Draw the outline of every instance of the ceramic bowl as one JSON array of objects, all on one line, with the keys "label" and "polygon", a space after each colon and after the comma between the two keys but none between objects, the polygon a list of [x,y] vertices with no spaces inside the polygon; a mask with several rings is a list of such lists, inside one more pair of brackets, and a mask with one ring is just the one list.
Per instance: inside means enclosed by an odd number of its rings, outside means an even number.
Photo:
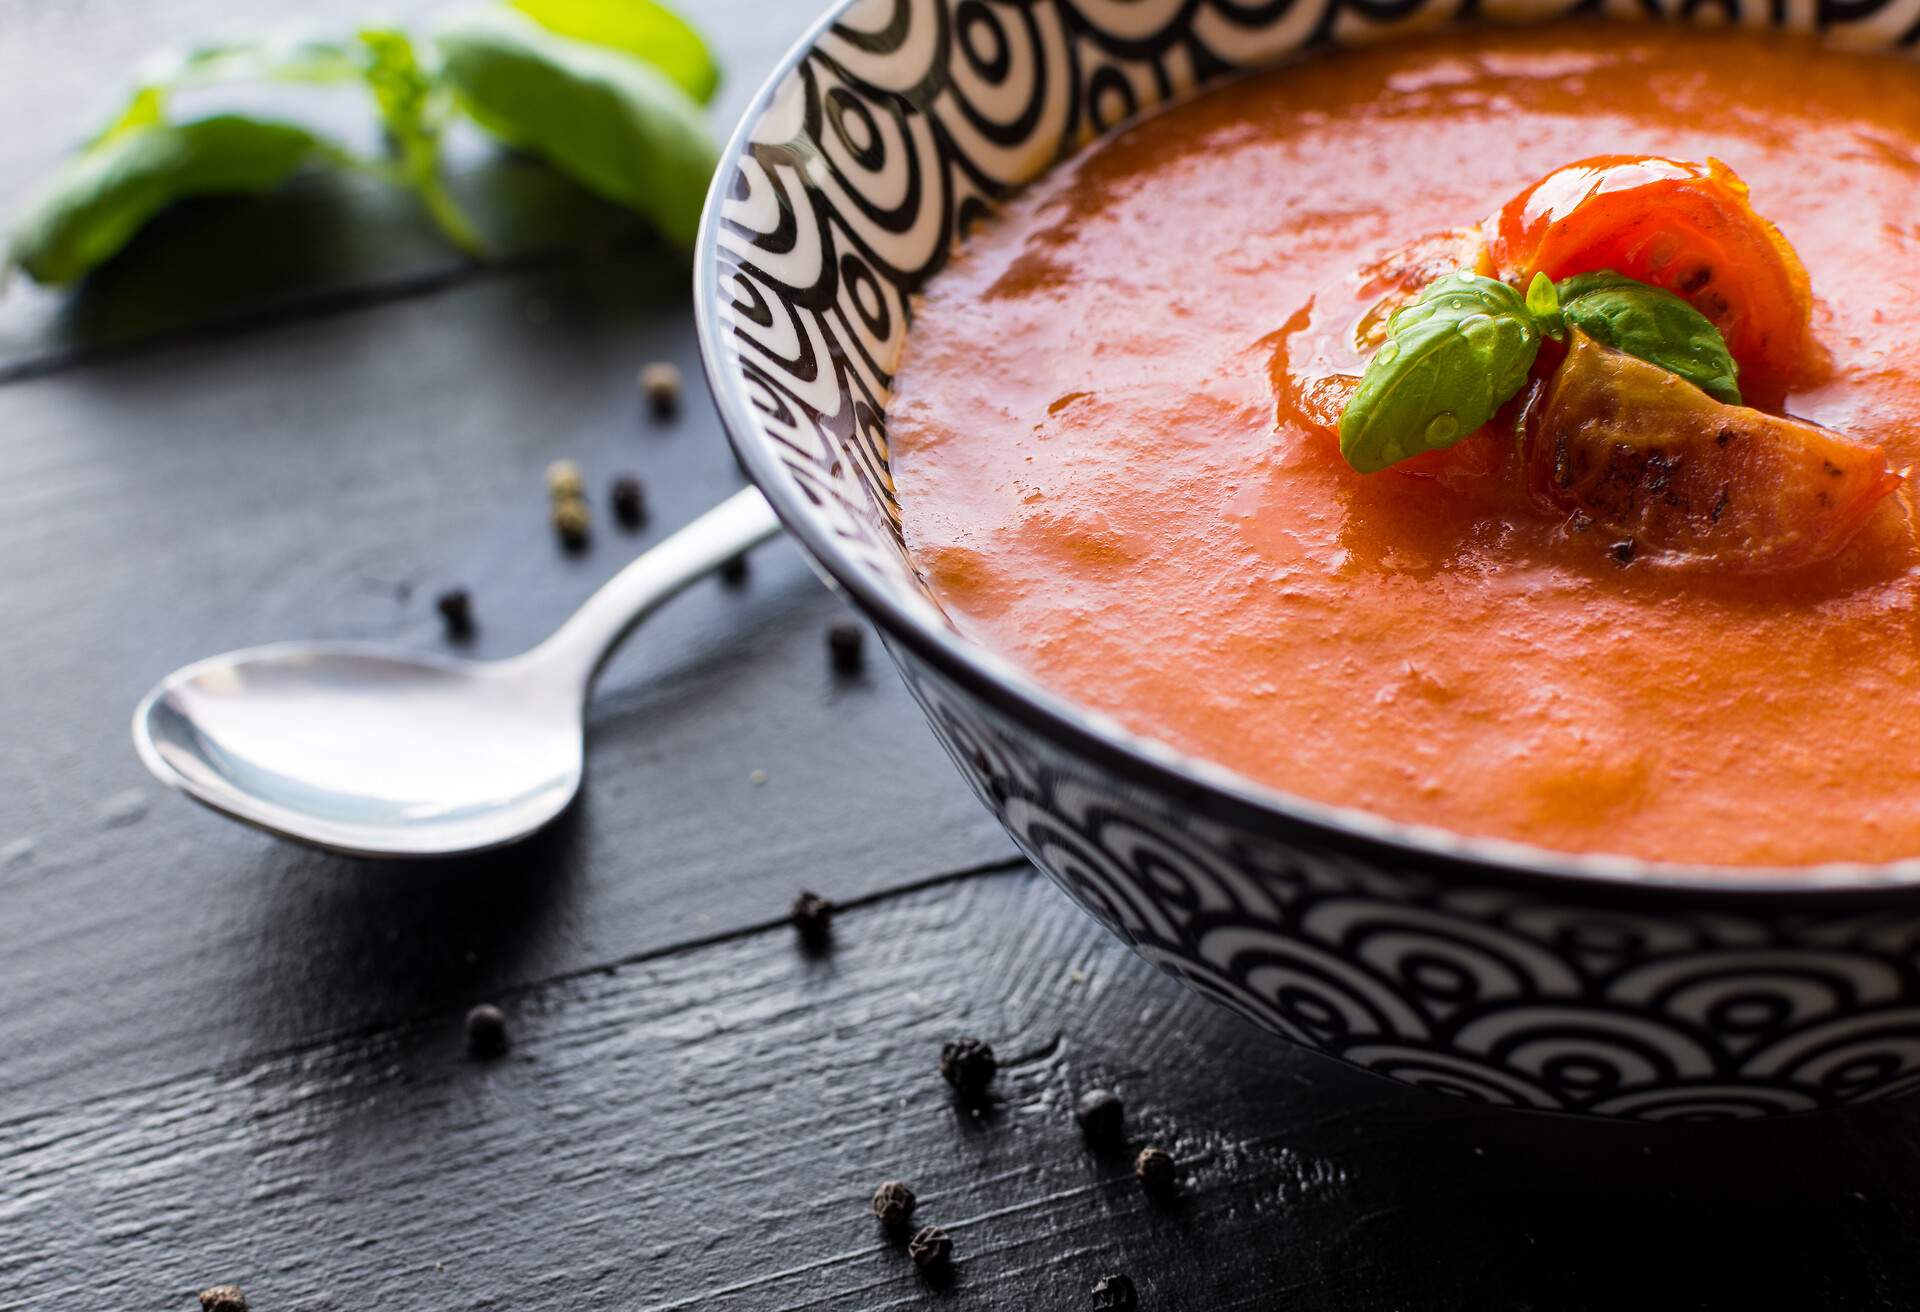
[{"label": "ceramic bowl", "polygon": [[[1010,663],[958,634],[926,592],[903,548],[889,467],[884,407],[916,291],[994,203],[1119,121],[1238,71],[1389,33],[1462,21],[1550,19],[1573,6],[1496,0],[1476,5],[1401,0],[851,0],[825,17],[763,88],[723,156],[698,238],[696,296],[704,358],[721,413],[742,462],[816,566],[873,619],[940,743],[1022,850],[1089,913],[1159,967],[1274,1034],[1394,1080],[1514,1107],[1631,1118],[1729,1118],[1796,1112],[1892,1096],[1920,1085],[1920,864],[1790,871],[1717,871],[1557,854],[1411,827],[1282,795],[1138,736],[1047,691]],[[1825,29],[1828,41],[1868,48],[1911,44],[1918,32],[1910,0],[1855,0],[1837,6],[1729,0],[1672,15]],[[1639,0],[1620,9],[1651,18],[1665,0]]]}]

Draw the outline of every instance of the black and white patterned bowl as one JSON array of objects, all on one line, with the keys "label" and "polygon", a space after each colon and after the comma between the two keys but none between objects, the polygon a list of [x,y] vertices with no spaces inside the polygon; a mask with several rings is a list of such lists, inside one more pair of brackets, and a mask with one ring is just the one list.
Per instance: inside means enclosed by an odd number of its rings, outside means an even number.
[{"label": "black and white patterned bowl", "polygon": [[[873,618],[941,743],[1022,849],[1085,909],[1154,963],[1270,1031],[1368,1070],[1428,1088],[1519,1107],[1636,1118],[1724,1118],[1786,1113],[1888,1097],[1920,1086],[1920,862],[1766,875],[1561,855],[1401,825],[1288,797],[1144,739],[1043,689],[1015,666],[957,634],[928,596],[903,549],[888,462],[884,409],[913,294],[993,203],[1123,118],[1238,71],[1329,46],[1470,18],[1546,19],[1574,7],[1522,0],[851,0],[824,19],[762,91],[726,152],[703,218],[695,276],[702,346],[718,405],[742,461],[818,568]],[[1913,47],[1920,34],[1917,0],[1685,0],[1673,16],[1822,30],[1830,42],[1869,48]],[[1663,0],[1627,0],[1621,11],[1656,18]]]}]

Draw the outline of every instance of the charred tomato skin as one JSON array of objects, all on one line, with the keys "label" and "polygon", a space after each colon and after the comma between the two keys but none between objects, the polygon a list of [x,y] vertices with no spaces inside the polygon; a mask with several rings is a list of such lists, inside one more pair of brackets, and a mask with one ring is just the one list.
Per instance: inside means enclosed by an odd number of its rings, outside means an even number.
[{"label": "charred tomato skin", "polygon": [[1538,502],[1598,530],[1595,541],[1632,544],[1614,555],[1618,565],[1640,560],[1736,573],[1764,573],[1798,568],[1836,555],[1905,478],[1888,468],[1883,450],[1801,420],[1720,403],[1672,373],[1575,333],[1564,361],[1526,416],[1525,439],[1529,489]]}]

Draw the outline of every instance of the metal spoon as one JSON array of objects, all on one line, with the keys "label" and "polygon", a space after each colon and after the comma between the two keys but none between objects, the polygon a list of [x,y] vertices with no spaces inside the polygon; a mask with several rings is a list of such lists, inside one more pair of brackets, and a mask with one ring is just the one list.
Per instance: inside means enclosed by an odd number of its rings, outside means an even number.
[{"label": "metal spoon", "polygon": [[635,560],[586,601],[552,637],[520,656],[498,661],[469,661],[360,643],[284,643],[235,651],[187,666],[162,681],[136,708],[132,728],[137,753],[156,777],[225,814],[287,838],[367,858],[449,856],[502,846],[532,833],[563,811],[577,793],[583,773],[584,704],[594,676],[614,647],[654,608],[729,559],[776,534],[779,522],[758,490],[741,491]]}]

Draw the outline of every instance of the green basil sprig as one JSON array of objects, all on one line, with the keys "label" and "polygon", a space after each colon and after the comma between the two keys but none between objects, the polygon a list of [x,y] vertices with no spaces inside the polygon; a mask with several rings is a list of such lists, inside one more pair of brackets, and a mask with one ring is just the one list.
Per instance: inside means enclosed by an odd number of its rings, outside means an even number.
[{"label": "green basil sprig", "polygon": [[409,36],[395,28],[366,28],[357,33],[361,50],[360,73],[372,93],[396,157],[396,181],[415,190],[435,222],[456,246],[472,255],[483,252],[486,243],[447,191],[440,170],[441,137],[451,106],[450,97],[424,72]]},{"label": "green basil sprig", "polygon": [[718,152],[696,101],[668,75],[628,55],[558,35],[514,9],[486,6],[465,10],[442,23],[436,35],[446,77],[463,108],[481,125],[501,138],[542,155],[592,189],[646,216],[670,240],[691,242]]},{"label": "green basil sprig", "polygon": [[1523,386],[1541,345],[1542,329],[1520,294],[1502,281],[1463,270],[1439,278],[1413,303],[1393,313],[1386,326],[1387,339],[1374,356],[1339,420],[1340,452],[1357,471],[1371,473],[1423,452],[1447,448],[1488,421]]},{"label": "green basil sprig", "polygon": [[45,285],[72,282],[120,249],[150,217],[175,200],[198,195],[266,192],[328,148],[313,135],[296,125],[236,115],[218,115],[174,124],[142,124],[109,131],[66,162],[28,204],[11,235],[6,260]]},{"label": "green basil sprig", "polygon": [[[718,153],[699,110],[718,84],[719,68],[696,30],[656,0],[514,0],[464,12],[447,23],[436,48],[419,47],[400,29],[370,26],[343,42],[300,34],[208,43],[148,59],[120,112],[38,189],[18,218],[0,255],[0,282],[13,265],[45,284],[71,283],[120,250],[153,214],[176,199],[201,195],[264,192],[311,164],[359,170],[412,190],[451,243],[471,255],[485,254],[482,236],[445,187],[440,165],[442,137],[458,107],[508,143],[534,151],[591,189],[635,209],[677,242],[690,241]],[[323,85],[359,81],[369,89],[390,146],[389,158],[369,160],[299,124],[226,112],[176,122],[169,113],[174,94],[242,81]]]},{"label": "green basil sprig", "polygon": [[720,82],[720,69],[700,34],[676,13],[654,0],[509,0],[512,7],[559,36],[634,55],[667,75],[697,102],[709,103]]},{"label": "green basil sprig", "polygon": [[1609,271],[1576,275],[1557,284],[1564,321],[1597,341],[1657,365],[1681,377],[1725,404],[1742,405],[1736,366],[1718,329],[1698,310],[1673,293]]},{"label": "green basil sprig", "polygon": [[277,82],[321,85],[350,82],[361,75],[350,44],[298,30],[285,30],[239,39],[225,39],[161,51],[142,62],[136,98],[145,93],[165,95],[177,90],[243,82]]},{"label": "green basil sprig", "polygon": [[1544,336],[1561,340],[1569,330],[1580,330],[1603,344],[1661,366],[1728,404],[1740,404],[1736,367],[1717,328],[1679,296],[1609,271],[1578,275],[1557,283],[1538,273],[1524,296],[1506,283],[1463,270],[1443,276],[1387,320],[1385,341],[1368,365],[1339,422],[1340,450],[1353,469],[1369,474],[1423,452],[1445,449],[1487,422],[1525,384]]}]

